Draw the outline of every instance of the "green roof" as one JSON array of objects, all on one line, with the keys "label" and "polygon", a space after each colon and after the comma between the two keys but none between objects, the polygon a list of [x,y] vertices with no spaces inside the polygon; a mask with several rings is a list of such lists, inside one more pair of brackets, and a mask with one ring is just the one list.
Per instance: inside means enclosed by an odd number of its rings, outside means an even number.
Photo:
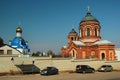
[{"label": "green roof", "polygon": [[81,22],[90,21],[95,21],[99,22],[96,18],[92,16],[90,12],[87,12],[86,16],[81,20]]},{"label": "green roof", "polygon": [[72,29],[69,33],[69,34],[73,33],[77,34],[77,33],[74,29],[73,27]]}]

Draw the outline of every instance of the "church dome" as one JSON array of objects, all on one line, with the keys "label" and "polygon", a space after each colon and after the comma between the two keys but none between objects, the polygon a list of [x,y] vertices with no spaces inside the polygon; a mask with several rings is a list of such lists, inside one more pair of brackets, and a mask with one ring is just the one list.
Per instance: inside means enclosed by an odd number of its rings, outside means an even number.
[{"label": "church dome", "polygon": [[18,48],[23,48],[27,49],[29,47],[26,45],[26,41],[22,38],[16,37],[12,40],[11,45],[12,46]]},{"label": "church dome", "polygon": [[17,27],[16,32],[18,32],[22,33],[22,28],[21,27]]},{"label": "church dome", "polygon": [[99,22],[96,18],[92,16],[90,12],[87,12],[86,16],[82,19],[80,23],[83,22],[90,21],[94,21]]},{"label": "church dome", "polygon": [[73,27],[72,30],[68,33],[71,34],[77,34],[77,33],[74,29]]}]

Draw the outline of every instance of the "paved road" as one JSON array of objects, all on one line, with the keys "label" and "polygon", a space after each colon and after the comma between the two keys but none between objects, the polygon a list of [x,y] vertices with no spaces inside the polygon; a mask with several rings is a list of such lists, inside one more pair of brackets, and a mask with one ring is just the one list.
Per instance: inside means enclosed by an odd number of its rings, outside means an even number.
[{"label": "paved road", "polygon": [[57,75],[47,76],[42,76],[38,74],[34,74],[30,75],[32,74],[28,75],[12,75],[4,76],[0,76],[0,80],[120,80],[120,72],[112,71],[114,72],[101,72],[89,73],[85,74],[73,73],[61,73]]}]

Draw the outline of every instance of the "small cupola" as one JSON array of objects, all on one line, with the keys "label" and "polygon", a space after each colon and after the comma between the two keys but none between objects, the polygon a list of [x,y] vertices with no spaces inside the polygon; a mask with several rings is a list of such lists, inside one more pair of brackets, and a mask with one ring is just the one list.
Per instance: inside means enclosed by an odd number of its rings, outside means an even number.
[{"label": "small cupola", "polygon": [[22,33],[22,28],[21,27],[17,27],[16,32],[17,33],[18,32]]}]

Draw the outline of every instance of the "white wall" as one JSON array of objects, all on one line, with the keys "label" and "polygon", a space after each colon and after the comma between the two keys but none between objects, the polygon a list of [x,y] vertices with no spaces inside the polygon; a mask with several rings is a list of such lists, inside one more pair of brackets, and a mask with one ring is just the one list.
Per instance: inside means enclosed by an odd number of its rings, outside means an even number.
[{"label": "white wall", "polygon": [[6,45],[2,47],[0,47],[0,50],[4,50],[4,54],[7,54],[7,50],[12,50],[12,54],[18,55],[21,54],[19,51],[13,48]]},{"label": "white wall", "polygon": [[116,58],[119,62],[120,60],[120,50],[115,50]]}]

